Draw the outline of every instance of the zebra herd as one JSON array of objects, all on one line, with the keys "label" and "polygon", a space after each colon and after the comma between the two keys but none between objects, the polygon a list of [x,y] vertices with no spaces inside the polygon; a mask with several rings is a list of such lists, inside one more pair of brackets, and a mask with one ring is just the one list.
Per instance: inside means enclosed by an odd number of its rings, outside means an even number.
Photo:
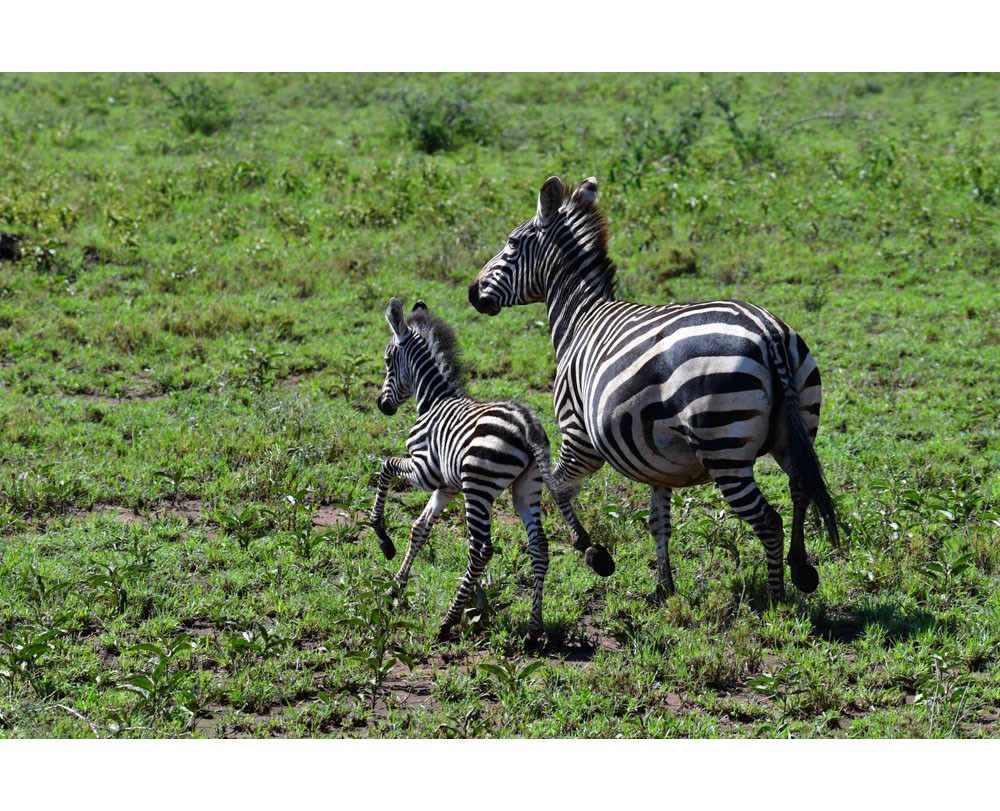
[{"label": "zebra herd", "polygon": [[[556,361],[553,405],[562,436],[557,465],[550,467],[548,439],[536,415],[515,402],[478,403],[462,393],[454,333],[419,301],[407,320],[397,299],[391,299],[385,313],[392,335],[385,352],[386,376],[376,403],[389,416],[412,394],[419,417],[407,440],[408,458],[388,458],[382,464],[370,520],[387,559],[396,553],[384,525],[384,505],[391,480],[401,478],[433,495],[412,527],[408,550],[394,581],[397,592],[405,587],[413,563],[436,518],[459,491],[463,493],[470,543],[468,566],[439,630],[442,640],[455,625],[491,555],[490,526],[494,499],[509,486],[513,504],[527,531],[533,574],[533,599],[527,637],[533,641],[542,635],[542,591],[548,564],[548,544],[539,518],[542,484],[550,490],[568,526],[573,545],[596,572],[607,577],[616,569],[608,550],[592,542],[571,506],[583,479],[607,464],[627,478],[651,486],[648,524],[658,560],[655,593],[662,598],[675,592],[668,550],[671,531],[671,490],[714,481],[733,512],[749,524],[765,548],[768,595],[775,602],[785,599],[783,563],[788,563],[792,583],[806,594],[818,588],[818,572],[808,560],[804,540],[804,516],[812,503],[833,542],[839,533],[835,509],[813,446],[820,417],[821,389],[818,367],[801,336],[761,307],[737,301],[708,301],[690,304],[644,305],[614,299],[615,267],[607,252],[607,222],[597,206],[597,180],[589,177],[573,190],[553,176],[540,189],[536,214],[511,232],[502,250],[486,263],[469,288],[469,302],[480,312],[494,317],[505,307],[544,302]],[[793,515],[789,552],[785,558],[783,521],[761,492],[754,477],[754,460],[769,452],[788,476]]]}]

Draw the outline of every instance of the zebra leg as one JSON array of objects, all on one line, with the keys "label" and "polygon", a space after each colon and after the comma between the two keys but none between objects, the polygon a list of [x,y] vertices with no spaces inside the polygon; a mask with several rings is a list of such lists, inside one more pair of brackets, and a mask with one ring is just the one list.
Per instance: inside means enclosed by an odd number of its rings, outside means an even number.
[{"label": "zebra leg", "polygon": [[603,466],[604,460],[595,454],[573,452],[574,445],[572,441],[564,436],[558,462],[551,475],[548,485],[565,520],[570,529],[573,547],[584,554],[584,561],[597,574],[603,577],[609,576],[615,572],[615,561],[604,546],[593,543],[588,532],[578,518],[572,504],[572,500],[578,492],[583,478],[594,473]]},{"label": "zebra leg", "polygon": [[784,532],[780,516],[766,500],[754,478],[752,467],[715,476],[715,481],[727,502],[736,514],[750,525],[764,546],[766,558],[769,597],[772,603],[783,602],[785,597],[783,562]]},{"label": "zebra leg", "polygon": [[670,504],[672,493],[670,488],[653,485],[651,489],[650,512],[648,519],[648,527],[654,541],[657,561],[657,583],[652,599],[661,600],[674,594],[675,588],[670,565],[668,545],[672,529],[671,525]]},{"label": "zebra leg", "polygon": [[490,527],[494,496],[474,493],[464,489],[466,517],[470,540],[468,567],[460,583],[459,589],[441,624],[438,636],[439,642],[447,639],[451,628],[459,622],[462,612],[493,553],[490,534]]},{"label": "zebra leg", "polygon": [[400,596],[406,587],[415,558],[426,541],[433,525],[442,512],[457,494],[439,489],[435,490],[421,514],[412,525],[408,549],[403,561],[394,578],[393,593]]},{"label": "zebra leg", "polygon": [[376,534],[379,546],[385,557],[390,560],[395,556],[396,552],[395,546],[385,529],[384,518],[384,510],[389,488],[393,479],[401,477],[407,466],[413,467],[409,460],[395,457],[391,457],[383,460],[377,482],[375,501],[369,514],[369,522]]},{"label": "zebra leg", "polygon": [[786,561],[789,567],[791,579],[796,588],[805,593],[813,593],[818,586],[819,576],[815,567],[808,562],[804,539],[804,527],[805,517],[810,501],[798,478],[793,475],[788,478],[793,506],[793,519],[789,552]]},{"label": "zebra leg", "polygon": [[542,482],[533,466],[514,482],[512,489],[512,503],[524,525],[528,536],[528,549],[532,564],[533,576],[533,587],[532,606],[528,631],[528,643],[536,643],[543,632],[542,608],[544,581],[548,568],[548,542],[542,526],[540,504]]}]

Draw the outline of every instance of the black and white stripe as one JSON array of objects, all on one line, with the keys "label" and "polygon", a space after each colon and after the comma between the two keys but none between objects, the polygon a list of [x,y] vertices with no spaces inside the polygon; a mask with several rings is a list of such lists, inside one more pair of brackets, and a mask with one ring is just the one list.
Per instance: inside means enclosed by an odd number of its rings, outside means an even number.
[{"label": "black and white stripe", "polygon": [[[445,323],[431,315],[423,301],[416,304],[407,323],[400,302],[393,297],[386,310],[386,318],[394,334],[385,351],[386,377],[376,400],[380,411],[391,416],[410,395],[414,397],[418,418],[407,439],[408,457],[384,459],[378,479],[375,501],[369,517],[386,558],[395,556],[395,548],[384,527],[384,511],[389,485],[396,478],[433,493],[424,510],[412,526],[408,549],[394,582],[398,593],[405,588],[414,560],[439,515],[460,491],[463,495],[470,542],[468,565],[455,597],[442,622],[439,636],[444,639],[458,620],[493,552],[490,529],[494,500],[510,487],[513,505],[526,528],[533,571],[533,595],[528,634],[535,641],[542,632],[542,593],[548,566],[548,545],[541,521],[540,505],[543,482],[551,474],[549,441],[539,420],[527,407],[511,401],[479,403],[462,394],[454,333]],[[589,540],[567,497],[556,500],[576,542],[592,567],[601,574],[610,574],[615,566],[603,548],[589,546]]]},{"label": "black and white stripe", "polygon": [[470,302],[481,312],[495,316],[505,306],[545,302],[557,363],[553,399],[564,442],[552,481],[563,497],[575,495],[582,479],[606,463],[629,478],[652,486],[649,526],[657,551],[658,594],[674,593],[668,550],[671,489],[714,481],[735,513],[749,523],[765,547],[770,598],[784,599],[783,557],[784,535],[781,518],[763,496],[753,476],[757,457],[770,452],[788,475],[794,513],[788,562],[793,583],[807,593],[818,586],[818,573],[806,558],[803,517],[813,502],[833,539],[837,537],[837,518],[813,446],[819,422],[821,391],[819,370],[804,341],[788,325],[760,307],[734,300],[654,306],[614,300],[614,264],[607,255],[607,222],[596,207],[597,183],[591,177],[572,190],[553,177],[541,187],[536,215],[513,231],[503,249],[484,266],[469,289]]}]

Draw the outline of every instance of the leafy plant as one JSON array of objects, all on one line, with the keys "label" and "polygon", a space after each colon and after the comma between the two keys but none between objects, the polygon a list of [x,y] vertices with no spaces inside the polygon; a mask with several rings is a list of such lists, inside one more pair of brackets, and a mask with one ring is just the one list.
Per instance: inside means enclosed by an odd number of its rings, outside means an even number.
[{"label": "leafy plant", "polygon": [[546,663],[542,658],[519,666],[517,661],[501,657],[488,662],[480,662],[476,668],[489,675],[498,688],[501,694],[509,701],[524,697],[530,682],[530,677]]},{"label": "leafy plant", "polygon": [[967,673],[962,673],[951,659],[936,653],[931,655],[932,664],[929,673],[918,682],[919,689],[914,699],[914,704],[928,709],[928,724],[935,737],[952,737],[970,712],[969,693],[973,685],[973,678]]},{"label": "leafy plant", "polygon": [[161,484],[171,501],[176,501],[180,495],[183,487],[186,483],[197,483],[198,479],[195,475],[187,473],[182,466],[178,464],[168,468],[157,470],[153,472],[153,478]]},{"label": "leafy plant", "polygon": [[336,621],[338,626],[354,630],[361,639],[345,653],[345,658],[361,666],[366,675],[358,696],[367,699],[373,711],[382,693],[383,684],[395,666],[400,663],[412,670],[413,661],[400,642],[399,633],[415,629],[416,625],[400,617],[392,595],[393,582],[387,578],[376,576],[370,586],[353,595],[348,610],[351,614]]},{"label": "leafy plant", "polygon": [[157,642],[137,644],[128,649],[129,653],[146,654],[145,663],[135,671],[120,681],[119,688],[132,693],[138,697],[133,712],[141,712],[156,718],[161,718],[177,710],[187,719],[192,720],[200,703],[197,695],[186,683],[188,675],[181,667],[181,656],[197,649],[197,641],[185,633],[174,638],[167,640],[161,638]]},{"label": "leafy plant", "polygon": [[771,134],[760,124],[749,128],[741,127],[738,122],[739,114],[717,89],[711,88],[714,103],[718,109],[732,140],[736,152],[744,166],[775,161],[777,153],[777,143]]},{"label": "leafy plant", "polygon": [[183,131],[192,134],[212,135],[231,126],[233,118],[229,102],[213,90],[205,80],[197,77],[189,79],[173,89],[156,75],[148,75],[149,81],[164,93],[169,107],[173,110]]},{"label": "leafy plant", "polygon": [[443,737],[453,739],[468,739],[483,738],[485,730],[485,725],[481,717],[481,712],[479,708],[474,707],[469,709],[462,716],[456,716],[449,722],[439,724],[437,730]]},{"label": "leafy plant", "polygon": [[241,549],[246,550],[252,541],[264,536],[271,528],[275,519],[275,512],[259,505],[249,505],[241,509],[223,513],[217,511],[214,516],[219,525],[236,540]]},{"label": "leafy plant", "polygon": [[231,379],[238,385],[249,389],[256,394],[260,394],[273,386],[277,379],[277,358],[284,356],[285,352],[268,347],[261,349],[251,345],[240,356],[239,360],[231,373]]},{"label": "leafy plant", "polygon": [[702,104],[696,102],[683,109],[672,127],[668,128],[654,119],[652,111],[648,109],[642,118],[634,119],[628,116],[623,123],[623,139],[625,146],[621,153],[609,168],[609,180],[627,189],[631,186],[641,188],[643,175],[657,165],[683,165],[687,163],[690,150],[700,137],[704,109]]},{"label": "leafy plant", "polygon": [[52,628],[42,628],[28,624],[23,624],[14,629],[6,629],[0,637],[0,677],[7,681],[9,689],[13,690],[15,680],[21,678],[27,680],[36,694],[43,697],[48,691],[48,686],[38,660],[56,647],[52,641],[62,636],[63,630]]},{"label": "leafy plant", "polygon": [[409,89],[402,94],[395,109],[395,113],[405,138],[413,142],[419,150],[429,154],[453,149],[463,143],[482,139],[487,131],[489,113],[476,99],[468,87],[454,83],[437,90]]},{"label": "leafy plant", "polygon": [[291,640],[277,632],[277,627],[270,630],[260,621],[254,621],[252,626],[240,631],[226,631],[224,636],[228,646],[236,655],[244,657],[253,656],[260,659],[269,659],[289,647]]}]

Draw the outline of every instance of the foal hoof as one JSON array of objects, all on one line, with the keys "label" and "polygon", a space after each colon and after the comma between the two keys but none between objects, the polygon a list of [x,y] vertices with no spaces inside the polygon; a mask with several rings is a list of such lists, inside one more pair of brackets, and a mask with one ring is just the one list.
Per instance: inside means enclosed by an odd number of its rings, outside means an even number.
[{"label": "foal hoof", "polygon": [[442,626],[439,630],[435,640],[440,643],[447,642],[450,636],[451,626]]},{"label": "foal hoof", "polygon": [[603,577],[607,577],[611,575],[615,572],[615,564],[613,558],[603,546],[595,545],[587,548],[584,553],[584,559],[586,564],[596,573]]},{"label": "foal hoof", "polygon": [[808,563],[802,563],[790,566],[790,575],[793,585],[800,591],[806,593],[812,593],[817,589],[819,581],[819,576],[815,567]]},{"label": "foal hoof", "polygon": [[393,542],[387,533],[383,525],[372,524],[372,527],[376,534],[379,547],[386,559],[391,560],[396,554],[396,549]]}]

